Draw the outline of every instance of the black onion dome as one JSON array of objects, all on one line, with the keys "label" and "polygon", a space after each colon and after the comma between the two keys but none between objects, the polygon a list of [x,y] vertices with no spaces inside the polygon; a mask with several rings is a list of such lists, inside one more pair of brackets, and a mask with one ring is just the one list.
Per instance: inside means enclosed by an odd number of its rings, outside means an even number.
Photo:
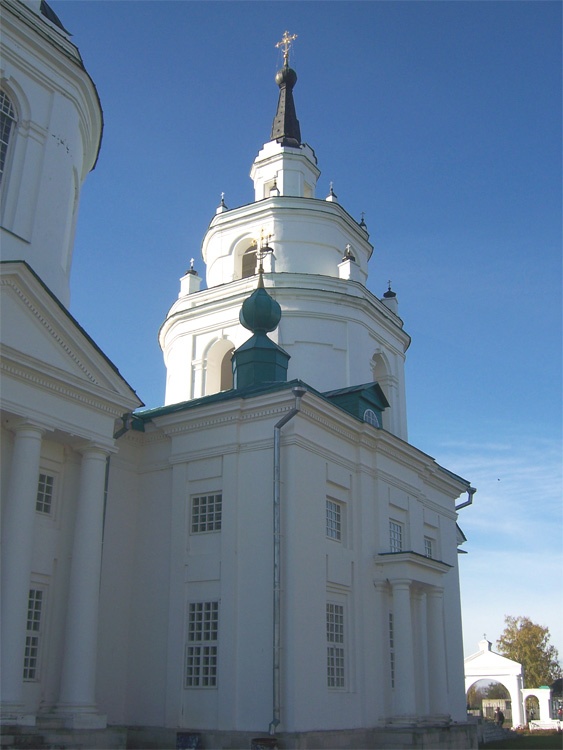
[{"label": "black onion dome", "polygon": [[276,84],[281,87],[283,85],[289,86],[290,88],[294,87],[297,81],[297,74],[291,67],[285,66],[277,72],[275,78]]},{"label": "black onion dome", "polygon": [[246,328],[254,333],[262,332],[266,333],[275,330],[279,323],[281,318],[281,307],[267,292],[262,286],[254,291],[250,297],[245,300],[240,311],[239,316],[240,323]]}]

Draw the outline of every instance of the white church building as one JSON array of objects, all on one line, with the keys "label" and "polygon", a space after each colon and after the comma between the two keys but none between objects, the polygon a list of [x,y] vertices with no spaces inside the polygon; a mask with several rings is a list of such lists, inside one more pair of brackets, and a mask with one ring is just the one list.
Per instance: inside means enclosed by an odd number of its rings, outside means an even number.
[{"label": "white church building", "polygon": [[175,747],[197,735],[202,747],[249,747],[253,737],[269,737],[281,747],[474,747],[474,737],[466,719],[458,562],[457,507],[472,500],[472,486],[408,442],[404,366],[409,341],[391,289],[380,300],[366,288],[372,247],[364,221],[357,222],[331,195],[315,197],[319,169],[313,148],[302,142],[292,93],[298,76],[289,66],[290,35],[283,37],[284,63],[276,78],[280,96],[270,136],[251,166],[254,202],[229,210],[221,201],[202,243],[206,282],[191,268],[158,334],[168,375],[163,407],[149,410],[68,310],[74,232],[82,183],[99,158],[103,118],[97,92],[68,33],[44,0],[2,0],[1,111],[1,275],[2,353],[1,420],[2,501],[1,718],[3,732],[67,732],[68,747]]}]

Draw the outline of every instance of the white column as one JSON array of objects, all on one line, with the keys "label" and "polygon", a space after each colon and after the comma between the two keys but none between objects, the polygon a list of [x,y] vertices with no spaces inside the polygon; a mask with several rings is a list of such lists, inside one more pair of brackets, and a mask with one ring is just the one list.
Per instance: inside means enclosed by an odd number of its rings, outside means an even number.
[{"label": "white column", "polygon": [[15,442],[5,508],[2,519],[1,583],[2,587],[1,630],[1,690],[2,712],[4,719],[23,712],[23,664],[26,634],[26,623],[32,561],[34,527],[41,446],[44,429],[32,424],[22,422],[16,429]]},{"label": "white column", "polygon": [[410,722],[415,720],[416,716],[413,633],[410,592],[410,580],[405,579],[391,581],[393,596],[393,621],[395,652],[395,711],[397,718]]},{"label": "white column", "polygon": [[431,672],[428,689],[429,695],[429,708],[432,716],[448,718],[448,696],[446,662],[446,651],[443,604],[443,590],[432,586],[427,593],[428,643],[428,659],[431,666]]},{"label": "white column", "polygon": [[416,698],[417,712],[419,716],[428,714],[429,710],[428,703],[428,660],[427,639],[426,614],[425,599],[423,591],[419,588],[415,588],[412,592],[412,602],[413,624],[414,651],[416,655],[415,674]]},{"label": "white column", "polygon": [[105,717],[98,716],[95,698],[98,619],[102,543],[104,491],[107,450],[97,446],[89,446],[83,450],[71,565],[69,592],[67,603],[65,642],[59,701],[57,707],[58,712],[73,717],[71,723],[75,728],[105,726]]},{"label": "white column", "polygon": [[378,720],[384,722],[391,714],[392,699],[391,688],[391,668],[389,652],[389,605],[387,599],[388,586],[386,582],[374,581],[375,593],[375,616],[376,628],[374,636],[375,640],[375,669],[374,682],[376,683],[372,692],[371,700],[376,702],[376,715]]}]

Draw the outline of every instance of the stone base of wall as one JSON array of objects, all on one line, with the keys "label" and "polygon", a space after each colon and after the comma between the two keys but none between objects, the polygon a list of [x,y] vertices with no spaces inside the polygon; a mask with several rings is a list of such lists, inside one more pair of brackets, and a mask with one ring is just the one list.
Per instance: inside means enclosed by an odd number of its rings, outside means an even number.
[{"label": "stone base of wall", "polygon": [[[476,725],[468,724],[453,724],[448,726],[432,727],[383,727],[367,729],[322,731],[295,733],[280,733],[276,735],[278,750],[407,750],[414,748],[418,750],[477,750],[478,746]],[[250,750],[261,745],[255,741],[268,735],[257,732],[237,732],[206,730],[175,730],[146,727],[129,727],[126,746],[130,750],[184,750],[196,746],[202,750]],[[197,739],[199,744],[190,744]]]}]

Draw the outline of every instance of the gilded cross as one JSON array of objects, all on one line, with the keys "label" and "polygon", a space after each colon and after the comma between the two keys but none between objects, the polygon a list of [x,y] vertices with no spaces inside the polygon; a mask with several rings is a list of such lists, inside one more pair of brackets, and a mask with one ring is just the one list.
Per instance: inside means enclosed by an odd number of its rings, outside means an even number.
[{"label": "gilded cross", "polygon": [[287,29],[284,33],[280,42],[276,43],[276,48],[280,48],[283,47],[284,61],[284,65],[288,64],[289,51],[291,46],[292,41],[293,41],[297,38],[297,34],[290,35]]}]

